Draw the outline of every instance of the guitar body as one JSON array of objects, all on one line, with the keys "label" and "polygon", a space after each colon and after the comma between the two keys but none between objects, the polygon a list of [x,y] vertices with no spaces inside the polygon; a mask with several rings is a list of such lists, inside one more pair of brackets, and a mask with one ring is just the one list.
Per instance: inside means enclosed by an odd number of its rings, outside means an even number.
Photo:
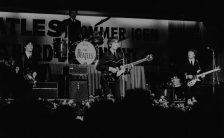
[{"label": "guitar body", "polygon": [[190,87],[194,86],[195,85],[197,81],[201,81],[197,78],[194,78],[196,79],[192,79],[191,81],[188,81],[187,86]]},{"label": "guitar body", "polygon": [[195,76],[194,77],[193,79],[187,82],[187,86],[190,87],[194,86],[198,80],[199,81],[200,81],[199,77],[202,77],[204,75],[205,77],[205,75],[218,71],[222,70],[219,68],[221,67],[218,67],[214,69],[203,73],[199,74]]},{"label": "guitar body", "polygon": [[117,79],[119,79],[121,75],[126,73],[126,69],[133,67],[133,66],[141,63],[147,61],[151,61],[153,59],[153,55],[151,54],[149,55],[148,55],[144,58],[134,62],[124,65],[123,64],[123,59],[116,61],[114,61],[110,60],[105,62],[104,65],[108,66],[109,67],[117,68],[118,71],[115,73],[113,73],[109,71],[103,72],[102,74],[104,81],[111,82],[115,82],[119,80]]},{"label": "guitar body", "polygon": [[30,69],[28,68],[23,71],[23,76],[24,78],[28,83],[29,84],[33,86],[35,86],[36,82],[37,82],[35,78],[34,79],[32,73],[33,75],[33,71]]},{"label": "guitar body", "polygon": [[[104,80],[108,82],[115,82],[119,80],[120,76],[117,76],[117,73],[113,73],[109,71],[106,71],[102,73],[103,79]],[[109,67],[109,66],[115,68],[119,68],[120,70],[120,67],[123,63],[123,59],[116,61],[114,61],[110,60],[106,62],[105,61],[105,65]]]}]

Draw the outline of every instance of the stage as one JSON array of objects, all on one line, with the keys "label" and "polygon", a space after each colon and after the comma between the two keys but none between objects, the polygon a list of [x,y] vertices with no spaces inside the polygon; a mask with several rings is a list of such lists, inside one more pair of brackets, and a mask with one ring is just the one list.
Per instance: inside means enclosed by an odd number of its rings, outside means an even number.
[{"label": "stage", "polygon": [[[69,98],[69,85],[71,81],[73,85],[79,83],[80,85],[80,90],[82,91],[86,90],[88,91],[88,95],[94,95],[96,90],[100,90],[101,88],[101,72],[97,71],[95,65],[72,64],[61,63],[41,63],[40,66],[41,83],[43,83],[54,82],[58,84],[58,98]],[[123,77],[120,77],[120,86],[121,96],[125,97],[125,91],[129,89],[135,89],[139,88],[142,89],[146,89],[146,82],[144,66],[134,66],[130,72],[129,74],[125,75],[124,80],[124,90],[123,87]],[[70,73],[67,71],[71,79],[67,79],[69,78],[66,74],[65,68],[70,66]],[[76,89],[74,86],[74,90]]]}]

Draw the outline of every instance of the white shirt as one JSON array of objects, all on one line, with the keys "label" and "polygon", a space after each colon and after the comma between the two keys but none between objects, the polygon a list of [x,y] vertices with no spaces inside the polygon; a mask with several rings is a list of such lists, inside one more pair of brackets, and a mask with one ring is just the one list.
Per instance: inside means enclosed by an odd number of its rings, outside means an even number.
[{"label": "white shirt", "polygon": [[32,56],[32,53],[30,52],[25,52],[26,55],[28,59]]},{"label": "white shirt", "polygon": [[194,65],[195,61],[195,59],[191,59],[189,60],[190,64]]}]

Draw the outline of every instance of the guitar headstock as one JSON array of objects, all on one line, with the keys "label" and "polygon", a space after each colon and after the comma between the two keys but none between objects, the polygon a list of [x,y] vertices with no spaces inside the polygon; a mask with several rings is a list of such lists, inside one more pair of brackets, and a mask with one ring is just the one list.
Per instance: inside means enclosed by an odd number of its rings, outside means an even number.
[{"label": "guitar headstock", "polygon": [[145,61],[150,61],[154,59],[152,58],[154,58],[152,54],[148,55],[147,55],[145,59],[147,60]]}]

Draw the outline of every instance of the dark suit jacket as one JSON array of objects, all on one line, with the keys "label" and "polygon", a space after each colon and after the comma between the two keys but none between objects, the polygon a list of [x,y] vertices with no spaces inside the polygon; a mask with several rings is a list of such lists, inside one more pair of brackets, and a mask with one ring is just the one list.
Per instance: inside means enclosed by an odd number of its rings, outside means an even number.
[{"label": "dark suit jacket", "polygon": [[201,70],[200,64],[199,64],[198,60],[195,60],[195,61],[194,65],[190,64],[189,60],[186,60],[184,65],[183,68],[184,74],[187,73],[189,75],[194,75],[198,74],[197,71],[200,70]]},{"label": "dark suit jacket", "polygon": [[[69,42],[74,42],[80,40],[79,34],[80,36],[81,32],[81,22],[78,20],[74,21],[76,22],[71,21],[71,19],[69,18],[64,20],[63,20],[61,24],[61,30],[62,34],[64,31],[66,35],[65,37],[67,37],[67,35],[69,35],[68,38],[69,38]],[[67,31],[68,29],[68,33]]]},{"label": "dark suit jacket", "polygon": [[197,75],[198,74],[197,71],[200,70],[199,74],[201,72],[201,68],[198,60],[195,60],[195,61],[194,65],[190,64],[190,62],[187,58],[183,64],[181,68],[181,72],[180,70],[181,74],[180,72],[181,76],[180,74],[181,79],[186,81],[185,74],[190,75]]},{"label": "dark suit jacket", "polygon": [[17,64],[20,68],[20,73],[24,73],[25,70],[31,70],[33,72],[38,72],[38,61],[34,53],[33,53],[31,57],[29,59],[26,55],[25,53],[26,52],[22,53],[21,57],[17,60]]},{"label": "dark suit jacket", "polygon": [[99,71],[103,71],[101,72],[106,71],[110,70],[109,69],[109,65],[105,65],[105,61],[106,62],[110,60],[114,61],[118,61],[122,59],[123,59],[122,53],[117,50],[117,52],[116,56],[113,55],[109,49],[107,52],[105,52],[101,59],[99,61],[96,67],[96,69]]}]

